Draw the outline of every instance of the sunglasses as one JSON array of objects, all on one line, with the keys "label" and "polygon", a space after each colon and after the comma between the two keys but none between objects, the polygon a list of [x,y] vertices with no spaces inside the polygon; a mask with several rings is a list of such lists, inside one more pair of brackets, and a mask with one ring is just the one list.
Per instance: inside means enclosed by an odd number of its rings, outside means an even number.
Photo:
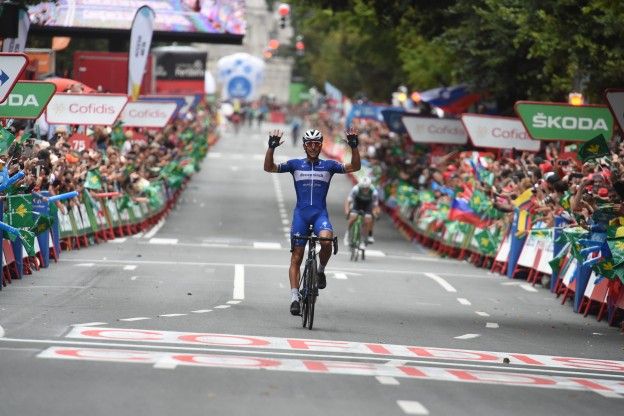
[{"label": "sunglasses", "polygon": [[322,146],[322,142],[318,141],[308,141],[303,143],[305,144],[303,145],[308,146]]}]

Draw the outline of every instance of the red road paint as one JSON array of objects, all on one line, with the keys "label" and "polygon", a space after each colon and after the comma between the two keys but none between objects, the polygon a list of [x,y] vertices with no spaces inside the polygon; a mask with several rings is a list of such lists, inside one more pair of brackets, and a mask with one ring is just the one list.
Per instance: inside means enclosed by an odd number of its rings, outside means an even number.
[{"label": "red road paint", "polygon": [[82,327],[74,327],[66,337],[105,341],[133,341],[175,344],[185,344],[218,347],[232,347],[259,348],[286,351],[328,352],[370,355],[384,357],[392,356],[401,359],[425,359],[459,361],[475,363],[501,364],[505,358],[509,358],[512,364],[541,367],[604,371],[624,373],[624,361],[619,361],[595,359],[484,351],[385,344],[327,340],[285,338],[207,333],[192,333],[168,331],[153,331],[133,329]]},{"label": "red road paint", "polygon": [[417,366],[412,366],[358,362],[343,360],[277,359],[270,358],[230,355],[179,353],[152,351],[59,347],[51,347],[38,354],[39,358],[130,363],[143,363],[152,364],[157,367],[174,368],[178,366],[231,368],[236,369],[260,369],[273,371],[370,376],[383,376],[421,380],[431,380],[512,386],[527,386],[541,388],[624,394],[624,383],[620,381],[601,379],[587,379],[576,377],[552,376],[493,371]]}]

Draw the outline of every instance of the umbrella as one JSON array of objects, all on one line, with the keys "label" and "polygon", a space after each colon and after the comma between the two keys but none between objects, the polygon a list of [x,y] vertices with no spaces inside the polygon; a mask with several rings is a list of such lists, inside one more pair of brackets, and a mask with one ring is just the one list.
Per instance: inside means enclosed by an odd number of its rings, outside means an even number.
[{"label": "umbrella", "polygon": [[50,82],[56,85],[56,92],[65,92],[69,89],[76,84],[80,85],[82,88],[82,92],[88,93],[96,91],[94,89],[88,86],[81,82],[71,79],[67,78],[55,77],[45,79],[46,82]]}]

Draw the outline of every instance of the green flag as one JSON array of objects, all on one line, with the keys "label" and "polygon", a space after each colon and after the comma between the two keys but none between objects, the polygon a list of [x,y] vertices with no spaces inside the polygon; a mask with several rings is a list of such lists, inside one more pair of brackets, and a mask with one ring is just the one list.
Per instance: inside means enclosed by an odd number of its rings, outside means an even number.
[{"label": "green flag", "polygon": [[111,140],[116,146],[121,147],[124,143],[126,139],[123,129],[123,126],[121,122],[117,122],[112,129],[111,136]]},{"label": "green flag", "polygon": [[607,228],[607,238],[612,239],[616,239],[624,237],[624,226],[622,225],[609,225]]},{"label": "green flag", "polygon": [[19,231],[22,244],[24,248],[29,256],[33,256],[36,254],[35,247],[35,234],[29,230],[21,229]]},{"label": "green flag", "polygon": [[38,215],[33,226],[29,229],[36,235],[38,235],[46,231],[52,227],[54,221],[51,216],[43,215]]},{"label": "green flag", "polygon": [[551,260],[548,262],[552,270],[553,274],[558,274],[560,271],[563,264],[563,261],[565,257],[565,253],[563,253],[559,256],[555,257]]},{"label": "green flag", "polygon": [[101,175],[98,168],[87,171],[87,174],[84,187],[88,189],[97,190],[102,190],[102,184]]},{"label": "green flag", "polygon": [[0,127],[0,154],[5,154],[15,139],[15,137],[9,130],[5,129],[2,127]]},{"label": "green flag", "polygon": [[620,239],[606,240],[612,255],[612,260],[614,267],[621,266],[624,261],[624,238],[618,238]]},{"label": "green flag", "polygon": [[28,229],[34,225],[35,221],[34,222],[32,203],[32,195],[25,195],[12,195],[7,197],[8,202],[7,223],[13,227],[18,228],[26,228]]},{"label": "green flag", "polygon": [[605,137],[601,134],[592,139],[585,142],[581,145],[578,151],[579,160],[580,158],[584,163],[588,160],[599,158],[611,155]]},{"label": "green flag", "polygon": [[116,201],[118,211],[120,212],[126,209],[129,209],[131,204],[130,198],[128,194],[123,194],[123,196]]},{"label": "green flag", "polygon": [[480,251],[486,254],[490,254],[495,252],[497,248],[497,244],[496,244],[495,240],[489,232],[488,230],[484,230],[474,235]]}]

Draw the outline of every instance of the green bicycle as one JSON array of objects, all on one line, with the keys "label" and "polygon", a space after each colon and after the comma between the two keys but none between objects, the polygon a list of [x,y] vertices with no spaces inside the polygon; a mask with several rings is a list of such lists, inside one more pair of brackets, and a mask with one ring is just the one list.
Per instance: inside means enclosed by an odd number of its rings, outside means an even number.
[{"label": "green bicycle", "polygon": [[349,229],[349,245],[351,254],[350,259],[352,261],[357,261],[361,256],[361,260],[365,260],[365,249],[361,248],[362,244],[362,230],[364,215],[364,211],[356,210],[357,216],[355,220]]}]

